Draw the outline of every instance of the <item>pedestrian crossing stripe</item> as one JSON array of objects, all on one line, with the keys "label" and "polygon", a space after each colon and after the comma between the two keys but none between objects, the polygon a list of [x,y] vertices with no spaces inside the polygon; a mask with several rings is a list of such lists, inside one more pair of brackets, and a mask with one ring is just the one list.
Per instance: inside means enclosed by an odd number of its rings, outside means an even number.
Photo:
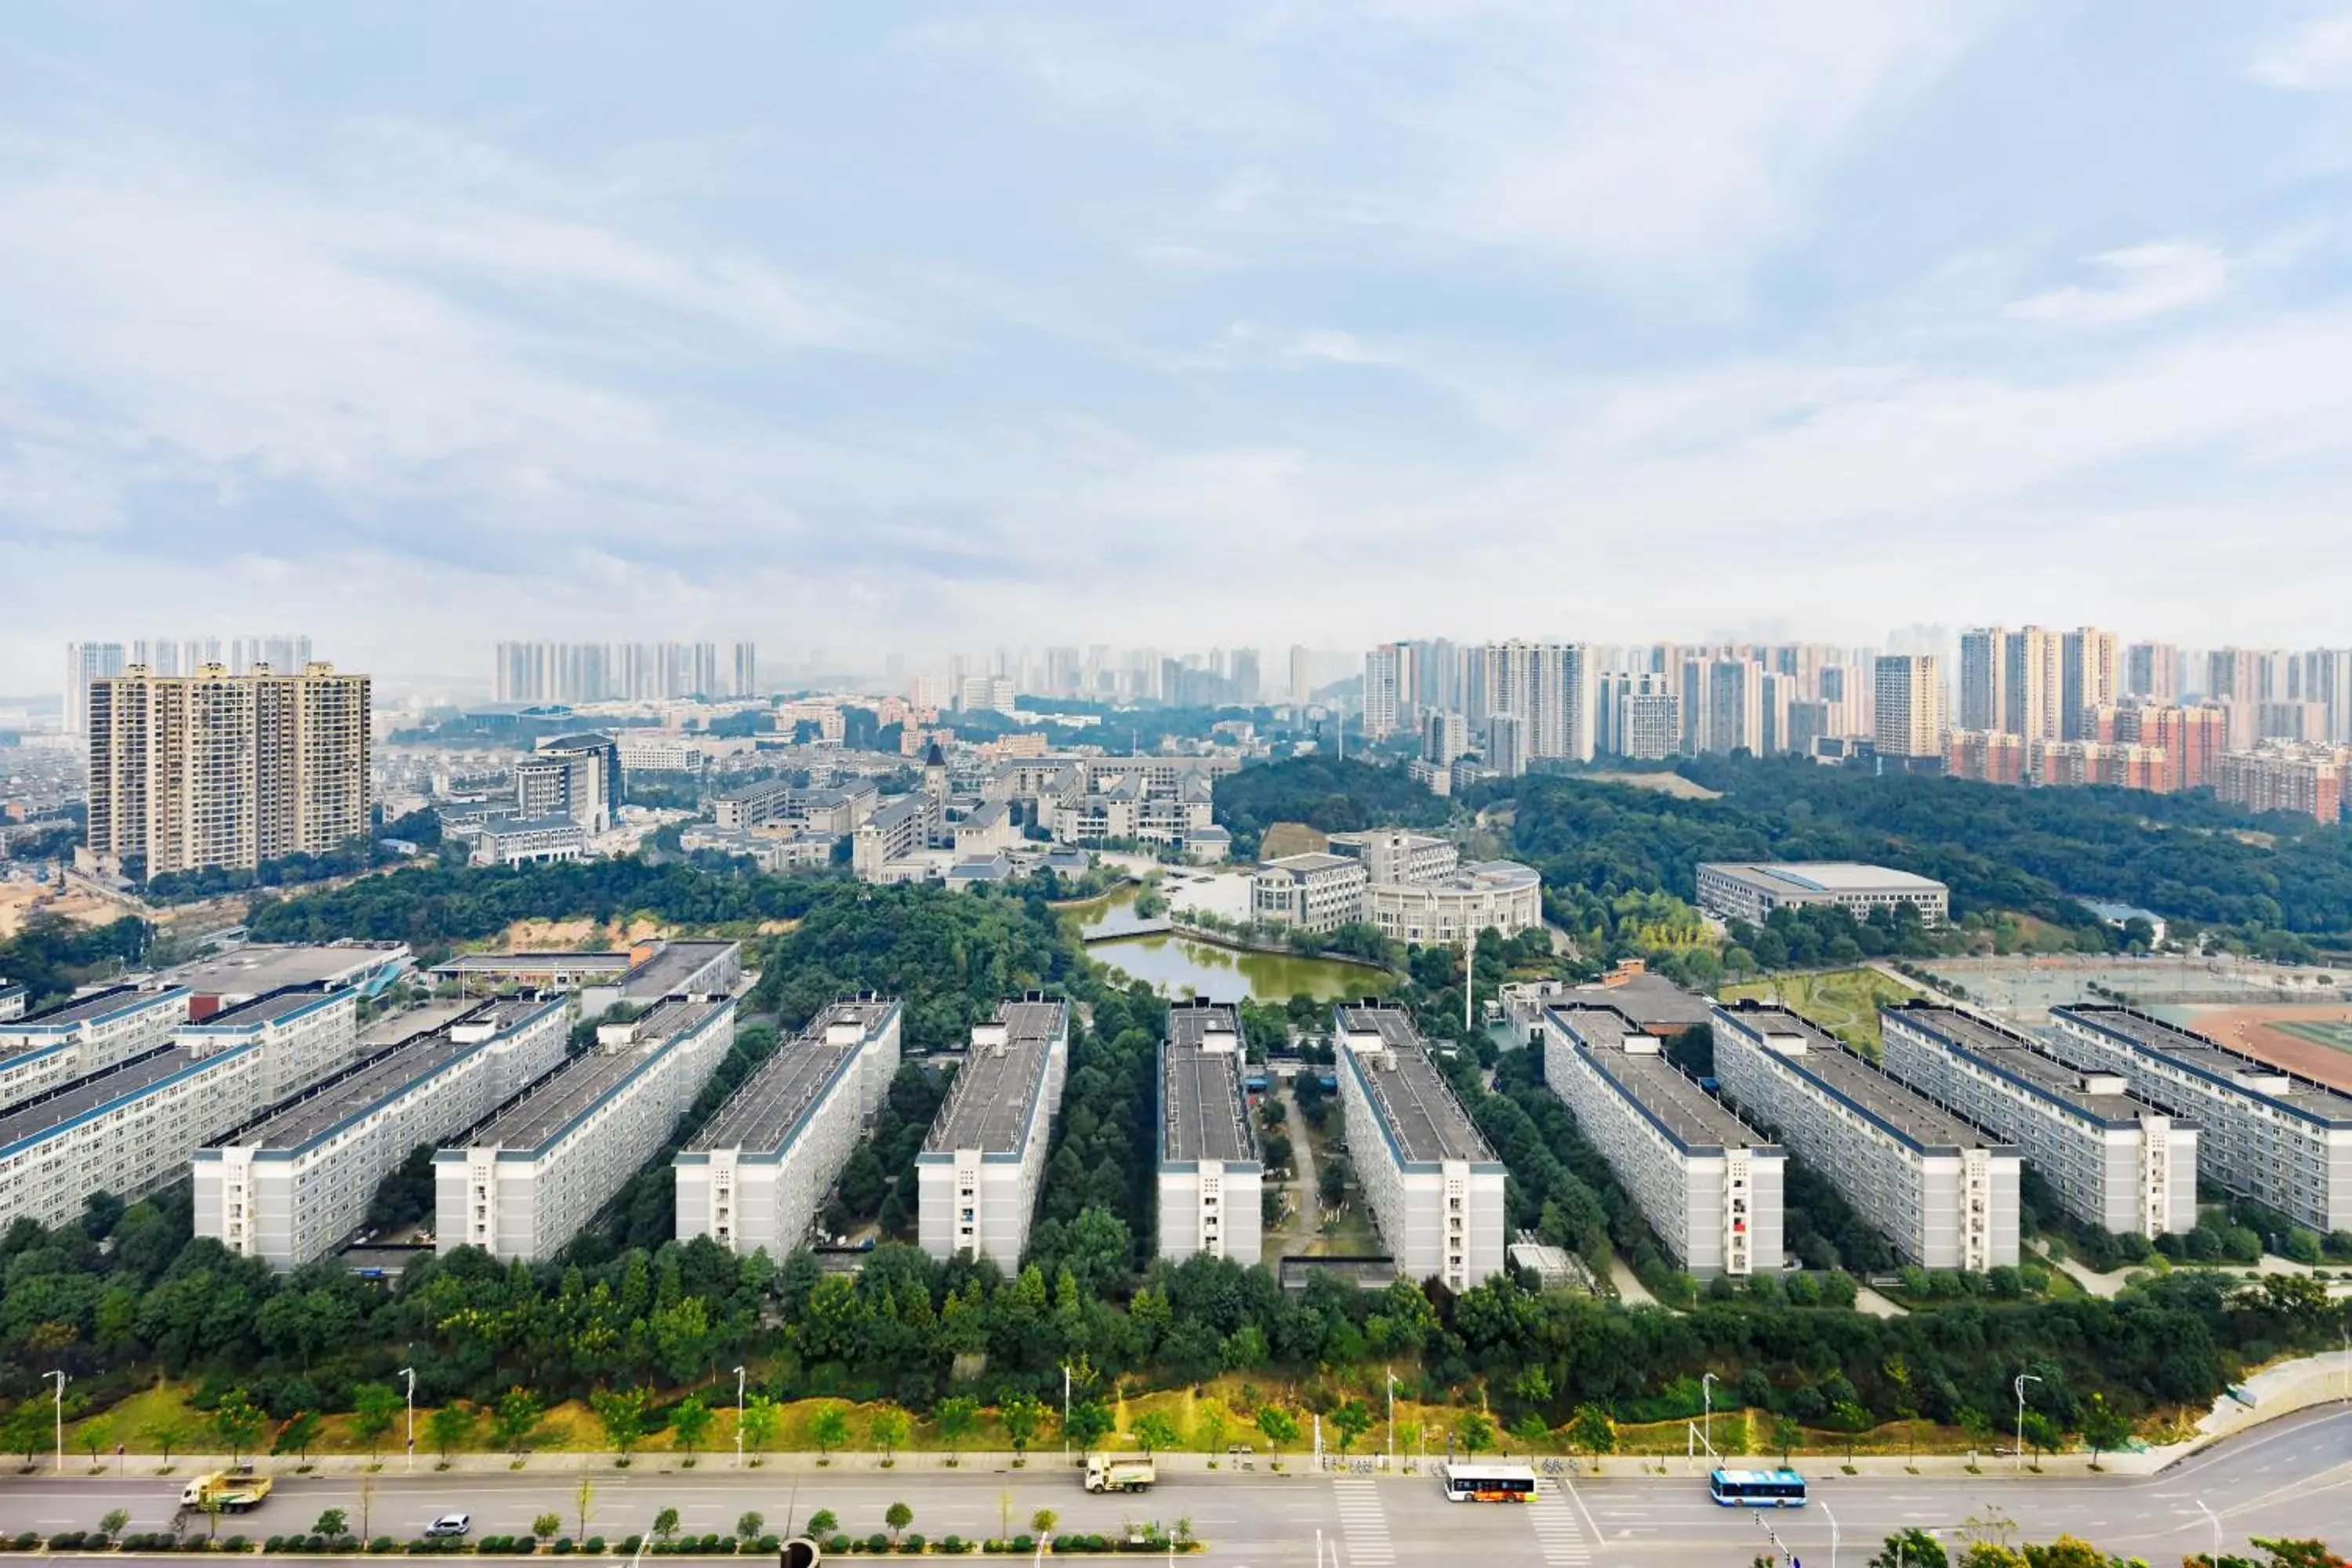
[{"label": "pedestrian crossing stripe", "polygon": [[1359,1568],[1391,1568],[1396,1561],[1376,1482],[1369,1479],[1334,1479],[1334,1493],[1349,1563]]},{"label": "pedestrian crossing stripe", "polygon": [[1578,1521],[1574,1509],[1563,1492],[1540,1493],[1527,1510],[1548,1568],[1583,1568],[1591,1562],[1591,1550]]}]

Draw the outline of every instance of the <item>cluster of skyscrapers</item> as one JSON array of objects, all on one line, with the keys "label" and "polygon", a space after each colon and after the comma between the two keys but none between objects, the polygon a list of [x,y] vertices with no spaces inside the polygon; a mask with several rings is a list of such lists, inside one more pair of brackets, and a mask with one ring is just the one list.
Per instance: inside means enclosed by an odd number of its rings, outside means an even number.
[{"label": "cluster of skyscrapers", "polygon": [[630,644],[543,642],[501,642],[497,646],[494,680],[495,697],[502,702],[573,705],[596,702],[658,700],[699,697],[712,699],[753,697],[760,692],[755,644],[746,641],[729,644],[727,660],[721,662],[719,646],[713,642]]},{"label": "cluster of skyscrapers", "polygon": [[71,736],[88,732],[88,695],[93,680],[124,674],[133,665],[158,676],[195,675],[214,666],[237,677],[262,667],[279,673],[302,669],[312,662],[311,640],[308,635],[279,633],[236,637],[143,638],[128,642],[76,642],[67,645],[62,730]]}]

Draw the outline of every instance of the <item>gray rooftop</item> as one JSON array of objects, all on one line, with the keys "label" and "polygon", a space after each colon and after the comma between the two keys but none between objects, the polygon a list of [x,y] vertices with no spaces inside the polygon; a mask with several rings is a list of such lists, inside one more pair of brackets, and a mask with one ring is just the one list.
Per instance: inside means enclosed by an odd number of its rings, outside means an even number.
[{"label": "gray rooftop", "polygon": [[[184,1013],[188,994],[184,991],[145,992],[135,986],[119,985],[77,998],[43,1013],[16,1018],[0,1025],[0,1030],[65,1026],[95,1019],[138,1005],[156,1004],[175,997]],[[0,994],[13,988],[0,982]]]},{"label": "gray rooftop", "polygon": [[1712,1005],[1705,996],[1683,989],[1662,975],[1646,973],[1621,977],[1615,984],[1599,983],[1574,987],[1569,994],[1580,1002],[1618,1009],[1645,1026],[1693,1026],[1709,1022]]},{"label": "gray rooftop", "polygon": [[187,1027],[208,1029],[237,1029],[274,1023],[316,1005],[328,997],[341,995],[356,1003],[355,994],[323,985],[286,988],[256,997],[190,1024]]},{"label": "gray rooftop", "polygon": [[377,1018],[359,1034],[359,1042],[363,1051],[408,1042],[439,1031],[476,1009],[480,1004],[467,1001],[435,1001]]},{"label": "gray rooftop", "polygon": [[447,1032],[452,1023],[489,1024],[501,1035],[556,1003],[511,998],[485,1005],[436,1005],[399,1016],[411,1021],[429,1014],[440,1014],[439,1022],[422,1032],[415,1032],[366,1064],[322,1086],[232,1140],[232,1147],[295,1150],[436,1073],[489,1041],[457,1042]]},{"label": "gray rooftop", "polygon": [[110,1068],[62,1087],[45,1097],[23,1103],[0,1117],[0,1149],[141,1090],[189,1068],[225,1053],[215,1051],[199,1054],[186,1047],[171,1047]]},{"label": "gray rooftop", "polygon": [[163,978],[202,994],[236,994],[256,995],[289,986],[341,979],[381,963],[404,948],[403,943],[353,943],[344,944],[250,944],[168,971]]},{"label": "gray rooftop", "polygon": [[1345,1047],[1351,1065],[1368,1087],[1373,1110],[1389,1130],[1405,1162],[1419,1163],[1447,1161],[1496,1162],[1496,1157],[1430,1058],[1421,1036],[1402,1008],[1381,1005],[1339,1007],[1340,1028],[1347,1033],[1378,1033],[1385,1048],[1378,1055]]},{"label": "gray rooftop", "polygon": [[[887,1000],[861,998],[834,1003],[818,1013],[801,1034],[782,1043],[686,1146],[689,1151],[738,1150],[777,1152],[790,1144],[804,1117],[835,1080],[857,1059],[860,1047],[885,1021],[895,1004]],[[829,1025],[851,1023],[860,1028],[860,1040],[846,1047],[825,1042]]]},{"label": "gray rooftop", "polygon": [[[1772,1142],[1754,1131],[1664,1056],[1656,1040],[1628,1016],[1605,1007],[1563,1006],[1549,1011],[1585,1048],[1582,1054],[1591,1065],[1688,1149],[1767,1147]],[[1638,1048],[1629,1051],[1624,1044],[1630,1037]]]},{"label": "gray rooftop", "polygon": [[2289,1069],[2232,1049],[2217,1041],[2126,1007],[2105,1005],[2078,1005],[2054,1009],[2053,1014],[2071,1016],[2120,1036],[2161,1057],[2228,1081],[2245,1074],[2287,1080],[2289,1087],[2285,1092],[2252,1091],[2271,1101],[2326,1121],[2352,1122],[2352,1099],[2291,1073]]},{"label": "gray rooftop", "polygon": [[959,1149],[976,1149],[984,1153],[1013,1153],[1022,1149],[1036,1096],[1041,1092],[1051,1046],[1066,1028],[1066,1006],[1060,1001],[1022,1000],[1001,1003],[993,1021],[1006,1026],[1007,1040],[1003,1046],[974,1046],[955,1077],[946,1101],[922,1144],[925,1154],[950,1153]]},{"label": "gray rooftop", "polygon": [[1760,1033],[1801,1036],[1807,1046],[1802,1055],[1790,1056],[1769,1049],[1764,1053],[1782,1068],[1808,1078],[1871,1114],[1916,1147],[1994,1148],[1974,1128],[1897,1082],[1802,1016],[1781,1007],[1724,1008],[1727,1016]]},{"label": "gray rooftop", "polygon": [[522,973],[604,971],[625,973],[631,965],[627,952],[524,952],[501,953],[486,952],[460,954],[436,966],[434,973]]},{"label": "gray rooftop", "polygon": [[739,945],[730,942],[672,942],[628,973],[622,985],[625,994],[635,999],[649,1000],[669,995],[695,978],[705,967],[720,959]]},{"label": "gray rooftop", "polygon": [[732,1004],[725,1001],[666,1003],[637,1021],[638,1043],[610,1050],[597,1049],[573,1058],[482,1129],[471,1141],[473,1146],[537,1151],[561,1133],[572,1121],[611,1093],[684,1033]]},{"label": "gray rooftop", "polygon": [[1863,893],[1924,892],[1945,886],[1930,879],[1891,868],[1858,863],[1832,861],[1799,863],[1718,862],[1706,863],[1709,868],[1780,889],[1812,893]]},{"label": "gray rooftop", "polygon": [[[1259,1150],[1248,1120],[1244,1072],[1243,1034],[1238,1008],[1230,1004],[1192,1003],[1171,1007],[1168,1039],[1161,1052],[1160,1119],[1160,1160],[1186,1163],[1207,1160],[1240,1164],[1259,1160]],[[1204,1037],[1213,1033],[1231,1034],[1235,1049],[1213,1051],[1202,1049]]]},{"label": "gray rooftop", "polygon": [[2071,1105],[2094,1117],[2116,1122],[2134,1121],[2156,1110],[2129,1093],[2095,1092],[2084,1087],[2087,1074],[2052,1055],[2041,1043],[1959,1009],[1915,1003],[1885,1011],[1889,1016],[1939,1038],[1948,1046],[1978,1058],[2053,1100]]}]

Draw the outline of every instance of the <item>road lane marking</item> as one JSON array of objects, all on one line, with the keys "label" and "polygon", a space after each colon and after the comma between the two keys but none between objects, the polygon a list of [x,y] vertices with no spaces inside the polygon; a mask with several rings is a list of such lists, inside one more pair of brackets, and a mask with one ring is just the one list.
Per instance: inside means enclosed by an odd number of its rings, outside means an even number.
[{"label": "road lane marking", "polygon": [[1334,1479],[1334,1495],[1349,1561],[1360,1568],[1393,1568],[1395,1555],[1377,1483],[1368,1479]]},{"label": "road lane marking", "polygon": [[1551,1568],[1589,1568],[1593,1552],[1565,1491],[1547,1492],[1540,1489],[1526,1510],[1546,1563]]}]

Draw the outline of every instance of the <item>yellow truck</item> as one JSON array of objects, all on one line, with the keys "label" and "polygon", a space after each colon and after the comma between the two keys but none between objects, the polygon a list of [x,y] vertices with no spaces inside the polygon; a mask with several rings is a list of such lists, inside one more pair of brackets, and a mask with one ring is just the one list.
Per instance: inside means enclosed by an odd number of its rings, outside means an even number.
[{"label": "yellow truck", "polygon": [[250,1466],[240,1466],[232,1470],[208,1473],[193,1478],[183,1489],[180,1506],[190,1510],[206,1511],[209,1504],[215,1504],[223,1513],[243,1513],[261,1505],[274,1485],[271,1478],[257,1476]]},{"label": "yellow truck", "polygon": [[1147,1489],[1156,1481],[1155,1465],[1151,1456],[1122,1456],[1091,1453],[1086,1458],[1084,1487],[1087,1492],[1139,1491]]}]

